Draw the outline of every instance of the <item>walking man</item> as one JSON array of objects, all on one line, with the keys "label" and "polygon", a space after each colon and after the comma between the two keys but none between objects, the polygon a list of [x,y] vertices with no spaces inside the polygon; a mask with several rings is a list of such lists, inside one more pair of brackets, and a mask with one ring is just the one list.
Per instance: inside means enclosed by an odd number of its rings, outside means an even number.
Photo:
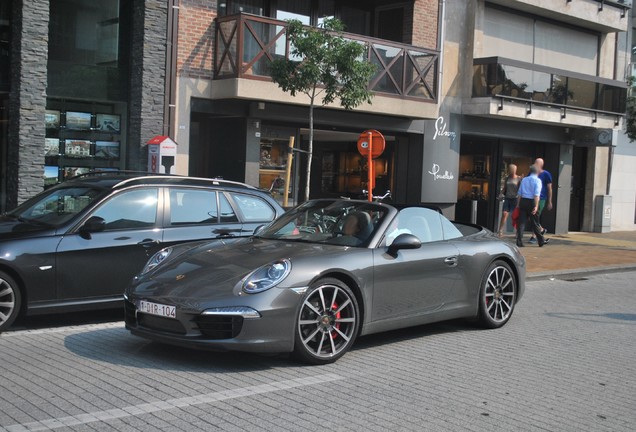
[{"label": "walking man", "polygon": [[517,206],[520,210],[517,226],[517,230],[516,243],[518,247],[523,247],[523,235],[527,220],[530,221],[531,227],[540,247],[547,243],[550,239],[545,239],[541,231],[538,218],[539,202],[542,186],[541,180],[537,177],[538,171],[536,165],[531,165],[529,175],[522,179],[519,187],[517,199]]},{"label": "walking man", "polygon": [[[546,230],[541,223],[541,219],[544,209],[548,211],[552,209],[552,177],[549,171],[543,169],[544,161],[542,158],[537,158],[534,164],[537,169],[537,174],[542,183],[541,195],[540,196],[538,214],[539,226],[542,234],[546,234]],[[534,243],[537,241],[533,234],[528,243]]]}]

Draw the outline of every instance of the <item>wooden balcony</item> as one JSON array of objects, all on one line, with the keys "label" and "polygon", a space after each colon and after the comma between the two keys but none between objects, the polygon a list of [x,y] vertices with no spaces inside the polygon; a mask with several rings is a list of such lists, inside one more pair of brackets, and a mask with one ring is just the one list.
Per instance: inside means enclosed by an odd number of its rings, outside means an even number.
[{"label": "wooden balcony", "polygon": [[[245,14],[228,16],[216,18],[215,75],[215,80],[234,78],[271,81],[270,72],[270,65],[277,58],[290,58],[290,49],[286,34],[286,23],[275,19]],[[366,60],[376,65],[376,72],[369,83],[369,89],[379,95],[425,102],[437,103],[438,84],[439,52],[397,43],[353,34],[345,33],[347,39],[358,41],[366,46]]]}]

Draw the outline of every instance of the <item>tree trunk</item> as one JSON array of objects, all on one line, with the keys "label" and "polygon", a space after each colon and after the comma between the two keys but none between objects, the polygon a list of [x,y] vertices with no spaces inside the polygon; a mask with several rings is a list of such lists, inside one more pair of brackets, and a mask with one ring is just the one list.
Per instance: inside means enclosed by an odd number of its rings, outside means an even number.
[{"label": "tree trunk", "polygon": [[313,156],[313,152],[314,120],[314,106],[315,88],[310,100],[309,131],[309,138],[308,155],[306,175],[305,197],[305,201],[309,201],[310,188],[311,172],[311,168]]}]

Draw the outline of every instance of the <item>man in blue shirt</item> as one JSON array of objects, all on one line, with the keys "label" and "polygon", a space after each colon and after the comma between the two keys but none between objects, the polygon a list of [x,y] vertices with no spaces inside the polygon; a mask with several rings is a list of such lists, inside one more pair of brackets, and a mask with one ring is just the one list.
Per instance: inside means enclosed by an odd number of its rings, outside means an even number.
[{"label": "man in blue shirt", "polygon": [[[537,158],[534,164],[537,168],[538,173],[538,177],[542,182],[542,188],[539,202],[538,217],[540,229],[543,235],[547,230],[541,225],[541,216],[545,208],[548,211],[552,209],[552,177],[549,171],[543,169],[544,161],[542,158]],[[529,241],[531,243],[535,243],[536,240],[533,234]]]},{"label": "man in blue shirt", "polygon": [[538,241],[540,248],[550,240],[544,238],[540,228],[538,216],[539,202],[542,186],[541,180],[537,176],[538,170],[535,165],[531,165],[529,175],[522,179],[519,187],[517,199],[517,206],[520,210],[517,225],[516,243],[518,247],[523,247],[523,235],[525,228],[526,220],[530,220],[532,230]]}]

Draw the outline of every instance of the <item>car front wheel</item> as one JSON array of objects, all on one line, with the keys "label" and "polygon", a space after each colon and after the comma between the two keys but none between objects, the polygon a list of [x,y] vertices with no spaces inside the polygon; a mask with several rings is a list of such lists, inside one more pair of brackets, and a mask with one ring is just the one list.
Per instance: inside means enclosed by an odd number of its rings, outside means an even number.
[{"label": "car front wheel", "polygon": [[494,261],[487,269],[482,278],[479,301],[479,321],[482,326],[488,328],[497,328],[503,326],[510,318],[514,310],[516,298],[516,280],[513,272],[508,264],[502,261]]},{"label": "car front wheel", "polygon": [[303,361],[312,364],[325,364],[334,362],[345,354],[352,345],[357,335],[360,323],[359,307],[355,296],[349,287],[337,279],[326,278],[318,281],[307,290],[296,321],[294,356]]},{"label": "car front wheel", "polygon": [[17,285],[13,279],[3,272],[0,272],[0,332],[6,330],[13,322],[16,318],[20,310],[21,304],[21,295]]}]

